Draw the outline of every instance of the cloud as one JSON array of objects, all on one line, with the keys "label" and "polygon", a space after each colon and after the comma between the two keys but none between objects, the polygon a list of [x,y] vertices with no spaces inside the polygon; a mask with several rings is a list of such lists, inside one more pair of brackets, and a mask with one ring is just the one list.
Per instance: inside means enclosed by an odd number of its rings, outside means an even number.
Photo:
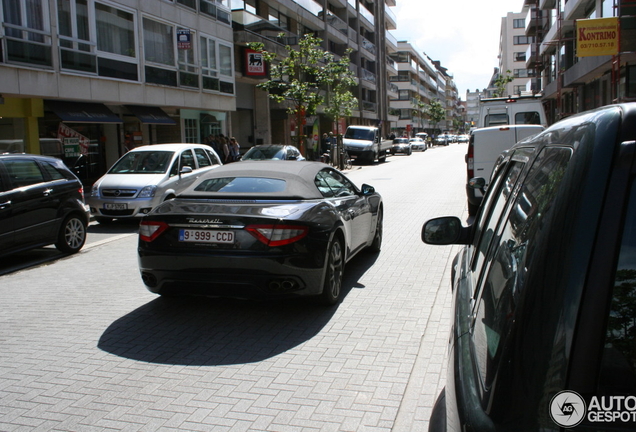
[{"label": "cloud", "polygon": [[509,12],[521,12],[524,0],[444,0],[440,1],[424,0],[397,0],[397,4],[393,8],[397,21],[397,29],[392,32],[399,41],[408,41],[418,50],[425,53],[434,60],[438,60],[453,76],[460,95],[464,100],[467,89],[473,90],[486,88],[493,73],[494,68],[498,66],[498,57],[501,20]]}]

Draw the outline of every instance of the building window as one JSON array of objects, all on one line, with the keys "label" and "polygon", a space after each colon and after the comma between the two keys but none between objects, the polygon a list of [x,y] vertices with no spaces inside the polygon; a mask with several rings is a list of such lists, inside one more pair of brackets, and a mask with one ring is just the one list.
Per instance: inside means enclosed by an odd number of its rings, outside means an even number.
[{"label": "building window", "polygon": [[519,95],[523,92],[526,91],[526,86],[524,85],[517,85],[513,86],[513,93]]},{"label": "building window", "polygon": [[50,29],[50,19],[47,0],[14,0],[2,2],[3,22],[6,42],[7,60],[13,62],[25,63],[48,67],[52,67],[52,51]]},{"label": "building window", "polygon": [[224,93],[234,94],[234,86],[232,46],[220,43],[215,39],[201,35],[200,40],[201,69],[201,73],[203,77],[202,82],[204,90],[220,91]]},{"label": "building window", "polygon": [[97,57],[95,53],[95,43],[90,38],[91,20],[87,0],[58,0],[57,4],[58,10],[59,43],[60,51],[60,60],[62,69],[68,69],[91,73],[97,73]]},{"label": "building window", "polygon": [[[190,38],[191,44],[190,48],[183,49],[178,46],[178,58],[179,80],[179,86],[199,88],[199,68],[196,59],[196,51],[193,45],[196,40],[194,32],[190,31]],[[187,29],[178,29],[178,31],[187,31]]]},{"label": "building window", "polygon": [[[173,86],[177,86],[178,81],[175,66],[174,27],[145,18],[143,20],[144,42],[144,59],[148,63],[145,68],[145,82]],[[170,70],[149,65],[154,64],[171,67]]]},{"label": "building window", "polygon": [[516,61],[526,61],[526,52],[515,52],[513,55],[513,60]]},{"label": "building window", "polygon": [[525,36],[513,36],[513,44],[516,45],[528,44],[533,43],[533,37]]},{"label": "building window", "polygon": [[513,28],[525,28],[525,19],[514,19],[513,22]]}]

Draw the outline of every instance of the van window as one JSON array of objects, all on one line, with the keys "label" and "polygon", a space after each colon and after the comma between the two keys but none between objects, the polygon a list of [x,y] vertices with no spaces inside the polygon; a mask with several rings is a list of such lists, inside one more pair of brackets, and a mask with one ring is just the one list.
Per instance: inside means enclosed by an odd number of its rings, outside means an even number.
[{"label": "van window", "polygon": [[[546,222],[573,151],[565,147],[547,147],[539,154],[523,183],[509,212],[505,223],[501,224],[494,235],[493,245],[486,259],[483,272],[484,276],[477,304],[473,332],[473,339],[475,350],[475,360],[484,388],[488,392],[496,377],[502,351],[512,322],[514,322],[516,306],[524,292],[524,284],[527,272],[532,272],[536,249],[533,244],[548,224]],[[487,404],[486,398],[483,399],[484,409]]]},{"label": "van window", "polygon": [[484,127],[493,126],[506,125],[510,124],[508,116],[506,113],[500,113],[498,114],[490,114],[486,115],[484,121]]},{"label": "van window", "polygon": [[636,394],[636,181],[633,182],[629,202],[617,266],[610,310],[607,325],[601,370],[599,378],[599,394],[604,394],[616,396]]},{"label": "van window", "polygon": [[515,114],[515,124],[533,124],[540,125],[541,121],[539,113],[535,111],[529,112],[520,112]]}]

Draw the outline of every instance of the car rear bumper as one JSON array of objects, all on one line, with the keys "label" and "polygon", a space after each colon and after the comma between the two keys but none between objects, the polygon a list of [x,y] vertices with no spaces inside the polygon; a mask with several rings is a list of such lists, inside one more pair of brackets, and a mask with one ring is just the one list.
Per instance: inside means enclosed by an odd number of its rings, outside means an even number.
[{"label": "car rear bumper", "polygon": [[232,256],[163,255],[152,253],[145,253],[140,250],[139,263],[140,272],[147,289],[153,293],[175,295],[200,295],[216,297],[245,298],[254,298],[258,299],[308,296],[319,295],[322,291],[324,272],[324,267],[299,267],[312,261],[312,259],[298,256],[290,257],[278,257]]}]

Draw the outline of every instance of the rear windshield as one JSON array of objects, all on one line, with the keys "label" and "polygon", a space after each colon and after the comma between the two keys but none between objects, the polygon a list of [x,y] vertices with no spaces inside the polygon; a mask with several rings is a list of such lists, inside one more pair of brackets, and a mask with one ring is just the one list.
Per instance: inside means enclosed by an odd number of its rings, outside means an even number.
[{"label": "rear windshield", "polygon": [[256,148],[256,147],[251,149],[243,156],[242,160],[284,160],[286,155],[284,148],[278,147],[262,147]]},{"label": "rear windshield", "polygon": [[205,180],[195,187],[194,191],[199,192],[234,193],[244,194],[261,193],[270,193],[283,192],[286,187],[286,180],[257,177],[226,177],[224,178],[215,178]]},{"label": "rear windshield", "polygon": [[134,151],[126,154],[110,169],[109,174],[161,174],[166,173],[169,168],[174,152],[168,151]]},{"label": "rear windshield", "polygon": [[539,125],[541,124],[540,117],[539,113],[535,111],[529,112],[522,112],[515,114],[515,124],[534,124]]}]

